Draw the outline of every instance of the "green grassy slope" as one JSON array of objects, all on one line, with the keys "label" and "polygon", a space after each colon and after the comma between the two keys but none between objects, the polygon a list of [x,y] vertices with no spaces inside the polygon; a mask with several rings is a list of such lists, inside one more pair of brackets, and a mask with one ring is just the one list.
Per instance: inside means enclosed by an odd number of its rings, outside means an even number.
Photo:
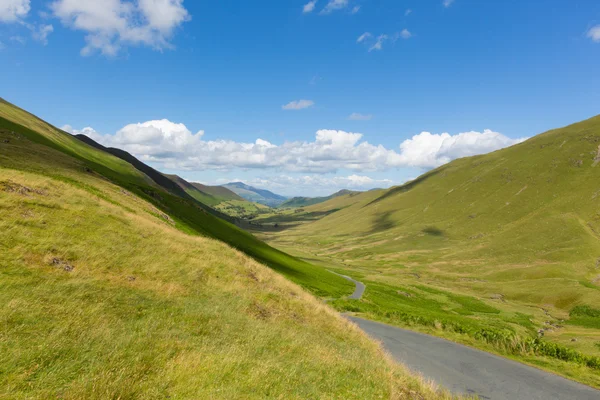
[{"label": "green grassy slope", "polygon": [[281,208],[295,208],[306,207],[317,204],[323,203],[336,197],[357,193],[349,190],[341,190],[329,196],[323,197],[295,197],[286,201],[279,206]]},{"label": "green grassy slope", "polygon": [[[0,399],[137,399],[398,398],[421,395],[428,400],[441,397],[387,359],[380,349],[353,326],[297,286],[221,241],[182,232],[180,218],[163,212],[155,203],[113,182],[91,168],[89,160],[68,156],[60,146],[50,146],[30,130],[0,119],[0,305]],[[145,178],[120,161],[107,157],[108,164],[120,167],[127,179],[139,185]],[[91,152],[99,160],[106,156]]]},{"label": "green grassy slope", "polygon": [[[367,282],[367,291],[363,301],[340,303],[339,307],[397,323],[424,327],[444,336],[465,336],[458,339],[480,346],[511,347],[500,338],[534,338],[541,332],[544,341],[589,357],[600,357],[600,319],[597,315],[571,317],[570,313],[577,305],[600,309],[600,186],[600,116],[539,135],[521,144],[489,154],[457,160],[432,171],[405,185],[381,192],[360,194],[342,207],[338,199],[306,208],[305,213],[326,209],[340,209],[313,222],[262,236],[273,244],[296,255],[329,265]],[[540,359],[531,361],[596,385],[600,384],[597,374]],[[509,349],[525,356],[531,353],[525,345],[525,351]],[[578,358],[556,353],[557,358],[574,359]]]},{"label": "green grassy slope", "polygon": [[[171,216],[179,229],[187,233],[203,235],[221,240],[253,257],[320,296],[330,296],[337,297],[352,290],[350,283],[322,269],[290,256],[265,244],[250,234],[213,215],[198,202],[167,192],[146,175],[125,161],[88,145],[68,134],[55,128],[30,114],[4,101],[0,101],[0,129],[10,135],[13,131],[19,138],[49,147],[82,162],[83,170],[98,174],[150,202],[163,212]],[[27,164],[26,159],[13,159],[6,166],[42,171],[51,170],[49,165],[36,166]],[[5,159],[9,154],[4,153]]]},{"label": "green grassy slope", "polygon": [[204,185],[199,183],[193,182],[192,185],[198,189],[219,199],[226,201],[243,201],[244,199],[235,193],[225,187],[221,186],[214,186]]},{"label": "green grassy slope", "polygon": [[206,205],[213,207],[217,205],[223,201],[222,199],[217,197],[198,188],[192,183],[188,182],[182,178],[176,175],[164,175],[174,182],[189,195],[198,201]]},{"label": "green grassy slope", "polygon": [[259,215],[253,220],[254,225],[250,228],[254,230],[259,230],[262,236],[271,231],[277,232],[321,219],[328,215],[335,213],[367,198],[374,199],[384,191],[381,190],[375,190],[363,193],[357,192],[351,192],[334,197],[329,200],[305,207],[291,208],[283,208],[271,209],[270,212],[266,212]]}]

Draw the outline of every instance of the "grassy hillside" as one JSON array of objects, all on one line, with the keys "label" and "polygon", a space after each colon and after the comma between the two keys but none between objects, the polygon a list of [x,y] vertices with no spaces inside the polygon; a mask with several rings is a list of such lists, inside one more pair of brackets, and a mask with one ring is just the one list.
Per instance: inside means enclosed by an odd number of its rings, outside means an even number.
[{"label": "grassy hillside", "polygon": [[223,199],[217,197],[196,187],[193,183],[188,182],[180,177],[176,175],[164,175],[169,179],[175,183],[189,195],[199,202],[209,206],[213,207],[217,205],[223,201]]},{"label": "grassy hillside", "polygon": [[[209,237],[218,230],[207,225],[221,223],[221,229],[236,240],[247,237],[181,197],[172,197],[149,178],[124,161],[86,145],[4,102],[0,107],[0,295],[0,372],[0,398],[126,399],[203,398],[413,398],[417,396],[434,399],[440,396],[388,360],[378,347],[354,327],[303,290],[231,246]],[[291,263],[284,272],[302,281],[306,263]],[[292,259],[263,247],[264,256],[279,256],[280,270]],[[316,291],[336,286],[334,280]]]},{"label": "grassy hillside", "polygon": [[[317,203],[311,206],[301,207],[276,208],[258,215],[253,221],[252,230],[260,232],[260,235],[264,235],[269,232],[279,232],[296,226],[313,222],[323,218],[328,215],[335,213],[356,203],[361,201],[365,198],[375,198],[384,191],[381,190],[374,190],[366,193],[354,192],[350,192],[336,196],[324,202]],[[265,237],[271,241],[274,237],[269,235]]]},{"label": "grassy hillside", "polygon": [[600,217],[600,116],[589,120],[539,135],[521,144],[486,155],[460,159],[432,171],[405,185],[385,191],[363,193],[350,199],[337,199],[304,209],[305,214],[331,210],[315,221],[272,233],[263,233],[263,237],[280,248],[316,262],[331,266],[368,284],[363,301],[337,302],[339,308],[402,325],[407,325],[474,345],[510,354],[598,386],[600,382],[598,370],[577,365],[596,366],[600,355]]},{"label": "grassy hillside", "polygon": [[186,198],[187,196],[182,187],[168,177],[151,167],[145,164],[127,152],[123,150],[115,148],[108,148],[98,143],[89,137],[82,134],[73,136],[77,139],[89,145],[102,151],[113,155],[118,158],[122,159],[147,176],[158,185],[167,191],[176,195]]},{"label": "grassy hillside", "polygon": [[225,187],[221,186],[212,186],[200,184],[201,183],[192,182],[192,185],[198,189],[219,199],[226,201],[243,201],[244,199],[235,193]]},{"label": "grassy hillside", "polygon": [[355,193],[358,193],[348,190],[341,190],[329,196],[323,197],[295,197],[286,201],[279,206],[281,208],[295,208],[306,207],[317,204],[325,202],[334,198]]},{"label": "grassy hillside", "polygon": [[[250,234],[215,216],[202,204],[190,198],[185,198],[168,192],[142,172],[123,160],[88,145],[68,134],[57,129],[26,112],[2,100],[0,104],[0,128],[7,134],[16,133],[14,141],[24,140],[49,147],[81,162],[83,172],[97,174],[147,200],[164,213],[170,215],[178,229],[187,233],[207,236],[221,240],[242,251],[286,276],[320,296],[331,296],[336,297],[352,290],[350,283],[322,269],[290,256],[267,245]],[[28,165],[27,156],[23,155],[20,159],[13,159],[12,166],[31,169],[36,168],[47,173],[51,172],[51,167],[47,165],[42,166]]]},{"label": "grassy hillside", "polygon": [[271,212],[271,208],[263,204],[250,202],[246,200],[229,200],[218,204],[215,208],[224,213],[232,217],[245,220],[251,220],[263,214]]}]

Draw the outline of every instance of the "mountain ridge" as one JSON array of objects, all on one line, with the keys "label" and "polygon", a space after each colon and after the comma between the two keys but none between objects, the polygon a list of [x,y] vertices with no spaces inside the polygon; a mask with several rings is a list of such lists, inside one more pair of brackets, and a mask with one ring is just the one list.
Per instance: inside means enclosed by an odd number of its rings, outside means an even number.
[{"label": "mountain ridge", "polygon": [[288,199],[287,197],[276,194],[268,190],[256,188],[241,182],[231,182],[220,186],[222,186],[232,191],[246,200],[266,205],[270,207],[276,207]]}]

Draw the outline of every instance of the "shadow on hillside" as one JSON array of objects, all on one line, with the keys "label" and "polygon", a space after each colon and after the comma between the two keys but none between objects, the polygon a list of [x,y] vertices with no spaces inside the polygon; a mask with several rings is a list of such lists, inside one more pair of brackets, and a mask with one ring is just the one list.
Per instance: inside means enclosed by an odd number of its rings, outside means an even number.
[{"label": "shadow on hillside", "polygon": [[247,221],[236,222],[236,224],[238,227],[252,233],[252,232],[273,233],[281,232],[298,226],[302,223],[278,224],[265,224],[251,223]]},{"label": "shadow on hillside", "polygon": [[325,211],[313,212],[307,213],[275,216],[259,220],[260,221],[238,220],[236,221],[236,225],[244,230],[258,232],[275,232],[281,232],[298,226],[304,223],[313,222],[341,210],[341,208]]},{"label": "shadow on hillside", "polygon": [[372,226],[370,231],[364,235],[369,235],[383,231],[388,230],[396,226],[398,224],[392,220],[391,216],[393,212],[390,211],[382,214],[376,218]]},{"label": "shadow on hillside", "polygon": [[285,215],[277,215],[259,220],[258,222],[250,221],[254,224],[258,223],[263,225],[270,224],[293,223],[298,222],[302,222],[313,221],[317,220],[341,210],[341,208],[334,209],[325,211],[318,211],[306,213],[301,213]]},{"label": "shadow on hillside", "polygon": [[436,169],[426,173],[415,179],[401,186],[395,187],[390,189],[386,193],[362,207],[365,207],[377,203],[383,200],[396,194],[406,192],[411,190],[415,187],[424,182],[430,178],[440,173],[446,169],[446,166],[443,166]]},{"label": "shadow on hillside", "polygon": [[433,236],[441,237],[445,235],[443,231],[435,227],[430,226],[423,229],[422,232],[428,235]]}]

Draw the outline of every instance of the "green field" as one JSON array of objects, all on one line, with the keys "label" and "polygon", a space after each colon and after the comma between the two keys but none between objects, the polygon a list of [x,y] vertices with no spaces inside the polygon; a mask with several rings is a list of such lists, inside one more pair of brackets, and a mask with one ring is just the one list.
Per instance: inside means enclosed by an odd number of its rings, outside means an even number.
[{"label": "green field", "polygon": [[331,309],[282,275],[320,296],[338,298],[353,290],[348,281],[270,247],[212,214],[194,200],[172,194],[129,163],[86,144],[7,103],[0,102],[0,299],[0,398],[122,399],[271,398],[444,398],[387,357],[377,345]]},{"label": "green field", "polygon": [[263,215],[271,212],[271,208],[267,206],[258,203],[254,203],[244,200],[230,200],[219,203],[215,208],[220,211],[232,217],[247,220],[251,220]]},{"label": "green field", "polygon": [[367,284],[366,296],[360,301],[339,300],[333,303],[338,309],[432,333],[529,362],[596,386],[600,386],[600,317],[591,311],[583,314],[581,310],[596,310],[600,301],[600,167],[600,116],[539,135],[521,144],[486,155],[460,159],[429,172],[403,186],[351,196],[343,196],[304,209],[300,212],[262,217],[255,221],[262,224],[256,235],[282,250],[348,275]]}]

